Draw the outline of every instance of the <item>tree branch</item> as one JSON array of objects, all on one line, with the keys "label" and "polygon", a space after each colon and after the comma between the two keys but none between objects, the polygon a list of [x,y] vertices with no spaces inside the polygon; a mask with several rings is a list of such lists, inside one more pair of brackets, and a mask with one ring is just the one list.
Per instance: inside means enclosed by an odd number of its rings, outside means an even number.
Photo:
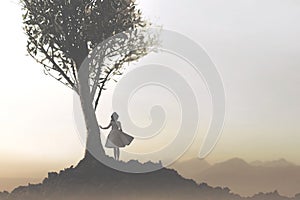
[{"label": "tree branch", "polygon": [[46,51],[42,46],[37,47],[41,50],[41,51],[46,57],[53,65],[58,72],[62,75],[67,82],[71,85],[72,89],[76,91],[77,89],[73,82],[70,79],[64,72],[57,64],[54,60],[54,59],[49,56]]},{"label": "tree branch", "polygon": [[105,84],[107,81],[110,75],[115,69],[116,68],[111,68],[110,70],[106,75],[103,81],[103,83],[100,88],[98,94],[97,98],[95,102],[95,106],[94,108],[96,111],[100,98],[100,97],[104,88]]}]

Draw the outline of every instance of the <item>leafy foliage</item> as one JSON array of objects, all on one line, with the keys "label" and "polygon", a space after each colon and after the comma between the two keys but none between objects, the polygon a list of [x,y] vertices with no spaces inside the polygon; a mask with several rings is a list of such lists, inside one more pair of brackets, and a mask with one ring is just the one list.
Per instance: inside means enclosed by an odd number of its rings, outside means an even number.
[{"label": "leafy foliage", "polygon": [[[29,54],[38,62],[44,66],[45,72],[69,87],[78,92],[78,74],[82,63],[87,56],[94,53],[90,64],[91,94],[94,99],[95,96],[95,108],[106,83],[114,76],[122,74],[121,70],[124,63],[133,61],[145,55],[150,51],[150,47],[156,43],[154,37],[147,36],[145,31],[138,31],[138,29],[148,27],[149,24],[141,18],[141,11],[137,9],[134,0],[22,0],[23,8],[24,12],[23,17],[24,28],[25,32],[28,37],[27,49]],[[108,40],[111,36],[115,36],[114,40]],[[97,45],[105,42],[105,44],[97,47]]]}]

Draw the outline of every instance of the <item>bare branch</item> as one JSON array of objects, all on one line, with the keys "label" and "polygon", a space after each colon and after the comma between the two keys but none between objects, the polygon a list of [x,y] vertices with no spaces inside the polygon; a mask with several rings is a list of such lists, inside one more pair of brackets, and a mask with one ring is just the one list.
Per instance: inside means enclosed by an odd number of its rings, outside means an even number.
[{"label": "bare branch", "polygon": [[71,85],[72,89],[77,90],[77,89],[74,84],[64,72],[57,64],[54,60],[52,56],[52,58],[49,56],[44,48],[40,46],[39,48],[44,54],[47,58],[53,65],[58,72],[60,72],[60,73],[70,85]]},{"label": "bare branch", "polygon": [[112,68],[111,69],[107,74],[104,79],[104,81],[103,81],[98,93],[95,103],[94,109],[96,110],[100,99],[100,97],[105,86],[105,84],[107,81],[110,75],[110,74],[116,69]]}]

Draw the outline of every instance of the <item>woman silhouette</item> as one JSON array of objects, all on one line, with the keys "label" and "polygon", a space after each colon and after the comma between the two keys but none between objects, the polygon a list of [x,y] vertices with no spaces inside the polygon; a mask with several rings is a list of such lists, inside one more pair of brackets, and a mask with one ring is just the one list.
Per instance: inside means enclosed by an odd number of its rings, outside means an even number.
[{"label": "woman silhouette", "polygon": [[130,144],[134,138],[131,136],[123,132],[122,129],[120,121],[118,121],[119,115],[115,112],[111,115],[111,119],[110,124],[106,127],[104,127],[100,126],[101,129],[107,129],[111,127],[112,127],[112,129],[109,134],[106,142],[105,147],[114,149],[114,158],[117,160],[119,160],[120,152],[119,148],[121,147],[125,147],[125,146]]}]

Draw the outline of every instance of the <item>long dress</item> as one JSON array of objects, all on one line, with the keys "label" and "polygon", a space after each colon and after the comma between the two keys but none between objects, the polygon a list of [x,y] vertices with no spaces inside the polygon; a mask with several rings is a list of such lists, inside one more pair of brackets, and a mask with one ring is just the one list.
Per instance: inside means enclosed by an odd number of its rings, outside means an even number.
[{"label": "long dress", "polygon": [[117,124],[121,122],[119,122],[111,121],[112,130],[111,130],[109,134],[106,142],[105,147],[109,148],[124,147],[130,144],[134,138],[131,136],[125,133],[120,129],[120,125]]}]

